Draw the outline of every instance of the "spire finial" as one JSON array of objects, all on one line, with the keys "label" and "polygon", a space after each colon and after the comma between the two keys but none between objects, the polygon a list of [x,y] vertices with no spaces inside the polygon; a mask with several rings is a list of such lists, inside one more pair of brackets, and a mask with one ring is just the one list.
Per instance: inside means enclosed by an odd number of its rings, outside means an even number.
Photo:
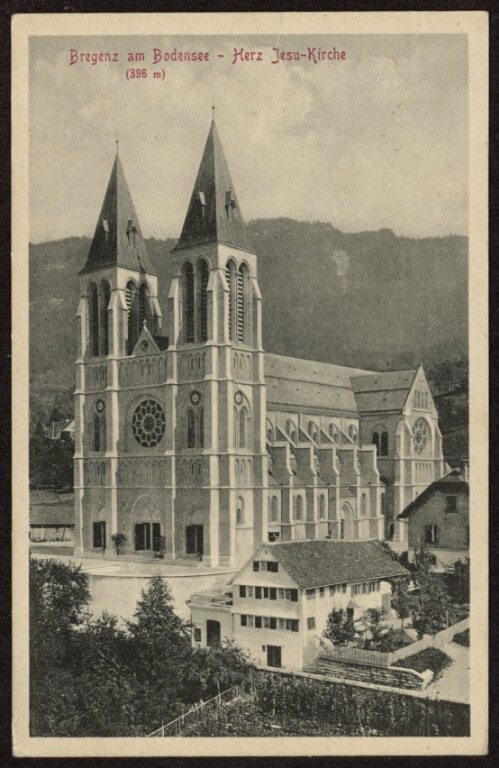
[{"label": "spire finial", "polygon": [[215,99],[216,98],[212,97],[212,107],[211,105],[212,113],[212,122],[214,122],[215,118]]},{"label": "spire finial", "polygon": [[115,141],[116,147],[116,154],[118,157],[119,151],[119,137],[117,132]]}]

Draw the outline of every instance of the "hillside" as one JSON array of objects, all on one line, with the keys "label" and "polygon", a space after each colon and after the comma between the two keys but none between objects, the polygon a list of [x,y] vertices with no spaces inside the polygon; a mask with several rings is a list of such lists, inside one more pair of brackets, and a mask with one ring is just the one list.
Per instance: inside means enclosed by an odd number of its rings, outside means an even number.
[{"label": "hillside", "polygon": [[[250,221],[247,231],[258,257],[259,281],[264,302],[263,340],[266,351],[348,365],[378,369],[413,366],[422,360],[427,369],[444,360],[453,361],[467,356],[467,239],[455,236],[441,238],[413,239],[399,237],[389,230],[351,234],[341,232],[329,224],[300,222],[288,219]],[[91,240],[81,237],[30,246],[30,373],[32,398],[48,406],[61,397],[66,403],[73,385],[74,335],[78,296],[77,274],[85,262]],[[176,241],[149,238],[147,245],[151,259],[158,273],[160,300],[164,313],[171,276],[170,251]]]}]

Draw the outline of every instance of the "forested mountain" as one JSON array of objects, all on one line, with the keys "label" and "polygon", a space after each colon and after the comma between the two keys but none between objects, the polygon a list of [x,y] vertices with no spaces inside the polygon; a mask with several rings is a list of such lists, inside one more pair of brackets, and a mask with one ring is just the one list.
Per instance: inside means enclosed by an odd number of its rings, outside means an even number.
[{"label": "forested mountain", "polygon": [[[422,360],[427,370],[441,361],[454,361],[467,356],[467,239],[459,236],[419,239],[400,238],[389,230],[350,234],[341,232],[329,224],[300,222],[288,219],[254,220],[248,224],[248,234],[258,257],[258,274],[263,300],[263,342],[266,351],[348,365],[377,369],[414,366]],[[67,410],[74,379],[73,364],[75,357],[75,318],[78,301],[78,271],[83,267],[90,244],[89,238],[74,238],[30,246],[30,372],[33,399],[48,404],[65,402]],[[171,276],[170,252],[176,241],[149,238],[147,245],[151,260],[158,274],[160,300],[164,313]]]}]

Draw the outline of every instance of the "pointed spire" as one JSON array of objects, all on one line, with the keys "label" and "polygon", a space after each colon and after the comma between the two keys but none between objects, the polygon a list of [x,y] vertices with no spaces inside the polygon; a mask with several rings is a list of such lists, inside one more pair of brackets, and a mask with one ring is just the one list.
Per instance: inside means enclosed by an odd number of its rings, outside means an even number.
[{"label": "pointed spire", "polygon": [[212,120],[207,140],[188,208],[180,238],[174,250],[178,250],[200,244],[218,242],[246,250],[250,250],[242,215],[214,118],[215,107],[212,106]]},{"label": "pointed spire", "polygon": [[119,141],[117,137],[116,142],[116,153],[114,162],[103,203],[86,263],[81,273],[108,266],[121,266],[138,271],[144,271],[155,274],[150,264],[147,254],[138,219],[133,202],[125,177],[119,155]]}]

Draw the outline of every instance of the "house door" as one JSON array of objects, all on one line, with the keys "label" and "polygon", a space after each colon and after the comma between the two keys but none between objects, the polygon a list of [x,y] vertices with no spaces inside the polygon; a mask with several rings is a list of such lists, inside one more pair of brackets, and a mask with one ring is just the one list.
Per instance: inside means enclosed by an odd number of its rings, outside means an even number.
[{"label": "house door", "polygon": [[203,525],[190,525],[186,527],[186,554],[192,554],[203,555]]},{"label": "house door", "polygon": [[93,522],[93,547],[105,549],[106,545],[106,525],[105,521]]},{"label": "house door", "polygon": [[142,551],[151,549],[151,527],[150,523],[139,523],[135,525],[135,551]]},{"label": "house door", "polygon": [[219,645],[221,640],[221,627],[220,622],[213,620],[207,620],[207,645],[210,646]]},{"label": "house door", "polygon": [[279,646],[267,645],[267,665],[272,667],[281,668],[281,647]]}]

